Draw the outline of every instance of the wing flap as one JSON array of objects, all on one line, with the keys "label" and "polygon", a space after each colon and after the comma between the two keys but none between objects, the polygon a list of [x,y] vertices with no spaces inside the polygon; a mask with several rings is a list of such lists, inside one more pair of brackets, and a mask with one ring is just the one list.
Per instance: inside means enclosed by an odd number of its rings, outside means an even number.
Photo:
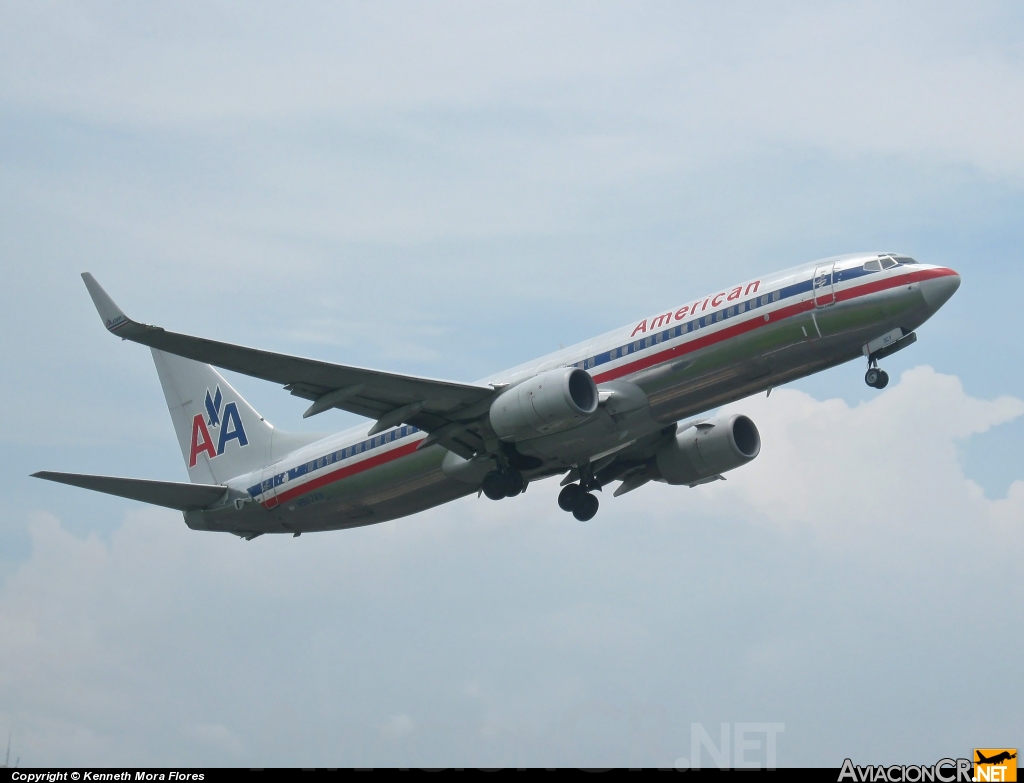
[{"label": "wing flap", "polygon": [[198,510],[209,506],[224,498],[228,491],[225,486],[161,481],[95,475],[42,471],[32,474],[32,477],[48,480],[182,511]]}]

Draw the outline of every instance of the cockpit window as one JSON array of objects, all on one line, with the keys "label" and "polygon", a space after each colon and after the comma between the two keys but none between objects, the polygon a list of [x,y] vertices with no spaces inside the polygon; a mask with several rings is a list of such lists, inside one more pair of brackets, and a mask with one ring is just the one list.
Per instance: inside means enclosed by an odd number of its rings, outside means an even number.
[{"label": "cockpit window", "polygon": [[877,259],[871,259],[873,260],[866,261],[863,265],[863,269],[868,272],[876,272],[881,271],[881,262]]},{"label": "cockpit window", "polygon": [[880,258],[881,265],[883,269],[889,269],[897,265],[897,263],[895,259],[889,256],[885,256]]},{"label": "cockpit window", "polygon": [[895,260],[900,264],[917,264],[920,263],[913,258],[905,256],[894,256]]}]

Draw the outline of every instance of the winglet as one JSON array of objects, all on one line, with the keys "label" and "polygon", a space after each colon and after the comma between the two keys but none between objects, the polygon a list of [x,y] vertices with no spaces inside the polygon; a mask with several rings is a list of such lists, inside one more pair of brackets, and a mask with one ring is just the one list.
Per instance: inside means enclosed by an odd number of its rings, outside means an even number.
[{"label": "winglet", "polygon": [[108,331],[114,332],[131,321],[113,301],[89,272],[84,272],[82,277],[96,308]]}]

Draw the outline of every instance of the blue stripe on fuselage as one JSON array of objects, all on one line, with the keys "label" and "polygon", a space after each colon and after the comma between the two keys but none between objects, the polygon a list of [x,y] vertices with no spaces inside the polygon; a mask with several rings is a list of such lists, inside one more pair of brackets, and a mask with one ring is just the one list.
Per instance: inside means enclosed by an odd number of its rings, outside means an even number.
[{"label": "blue stripe on fuselage", "polygon": [[[627,356],[640,353],[682,336],[781,301],[812,292],[813,278],[805,279],[698,317],[594,355],[568,366],[589,370]],[[321,456],[278,474],[248,488],[248,492],[253,498],[291,481],[295,481],[331,466],[378,449],[419,432],[418,428],[406,425]],[[833,272],[832,285],[847,282],[868,275],[878,274],[880,270],[867,270],[860,266]]]}]

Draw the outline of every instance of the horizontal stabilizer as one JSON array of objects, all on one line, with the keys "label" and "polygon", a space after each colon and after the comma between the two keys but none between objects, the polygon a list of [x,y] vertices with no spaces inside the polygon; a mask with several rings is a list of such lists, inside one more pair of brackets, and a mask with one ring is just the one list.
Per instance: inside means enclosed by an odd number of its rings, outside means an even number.
[{"label": "horizontal stabilizer", "polygon": [[226,495],[228,488],[218,485],[196,484],[81,474],[41,471],[31,475],[35,477],[66,484],[182,511],[190,511],[202,509],[215,503]]}]

